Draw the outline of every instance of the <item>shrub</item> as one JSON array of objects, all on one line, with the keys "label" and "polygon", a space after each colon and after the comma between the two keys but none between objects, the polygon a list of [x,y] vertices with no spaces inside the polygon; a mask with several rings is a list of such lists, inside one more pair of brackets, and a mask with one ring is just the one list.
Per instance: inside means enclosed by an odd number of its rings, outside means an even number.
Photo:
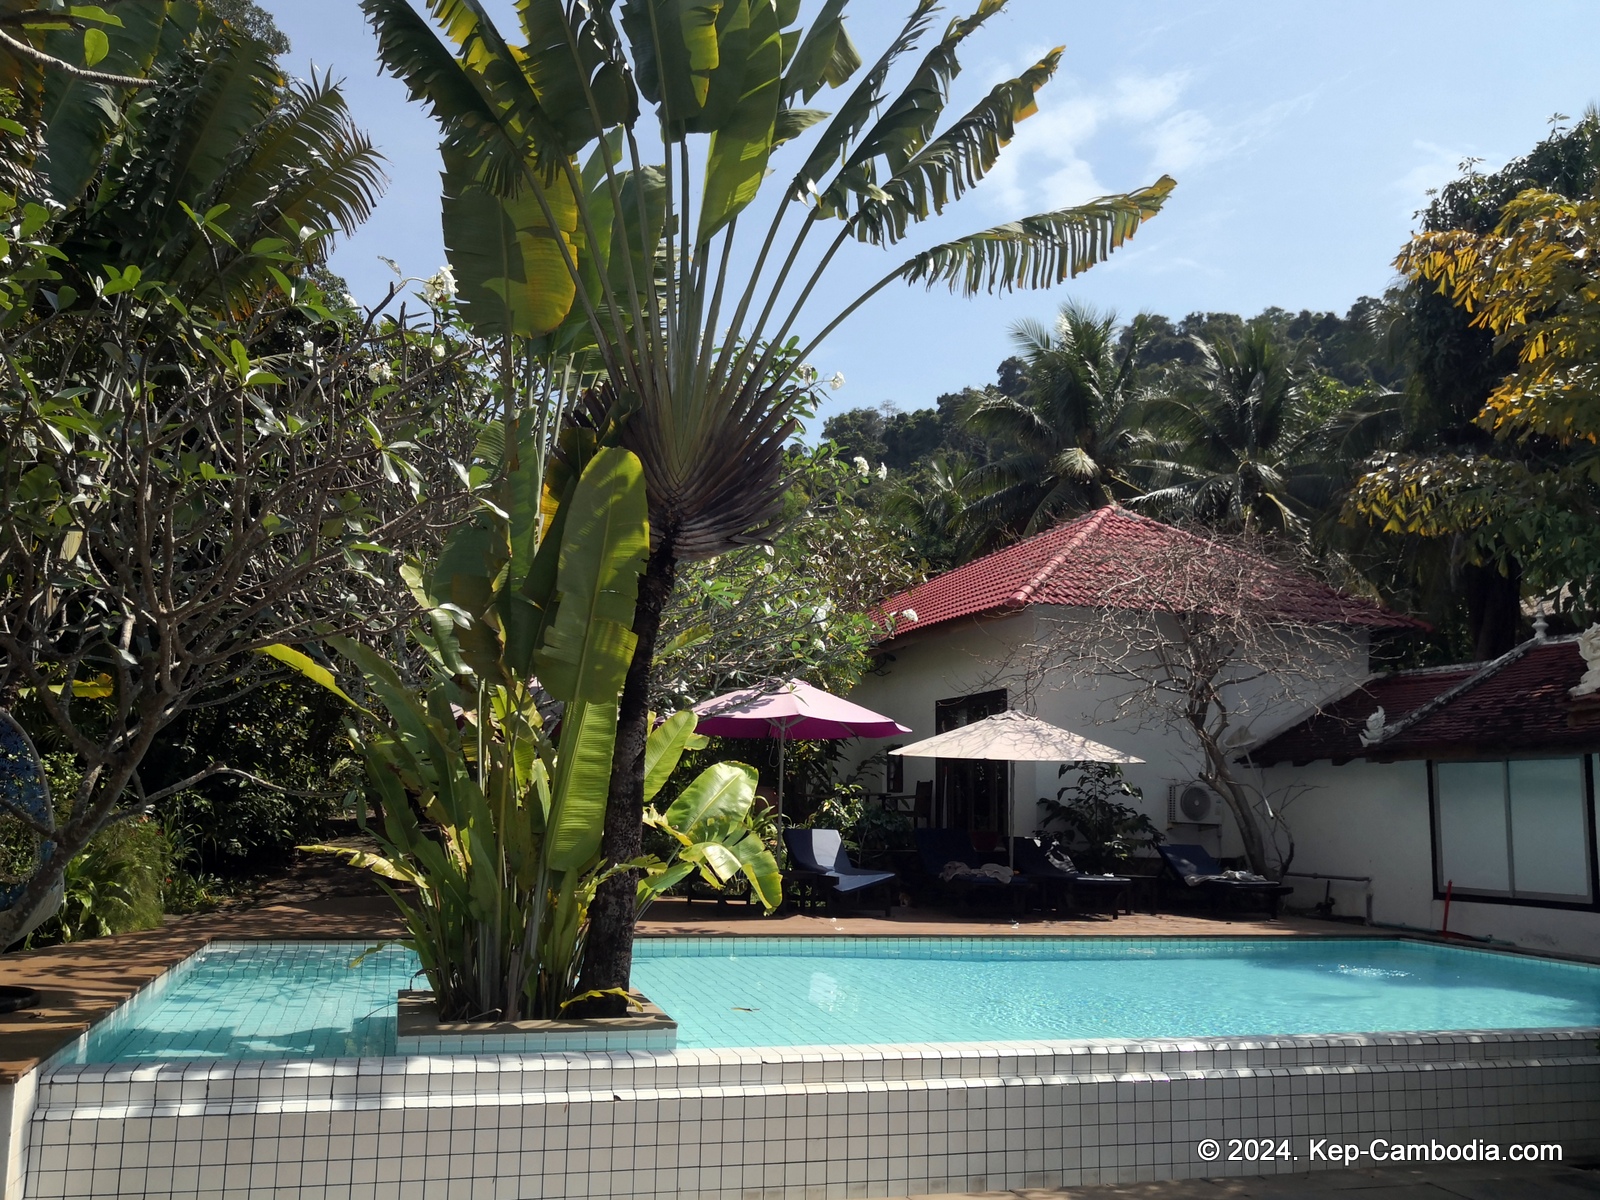
[{"label": "shrub", "polygon": [[30,935],[27,945],[34,946],[62,943],[157,927],[163,922],[163,887],[173,869],[174,847],[158,823],[147,819],[117,822],[97,836],[86,851],[69,862],[64,873],[64,900],[58,912]]},{"label": "shrub", "polygon": [[1087,763],[1076,767],[1061,766],[1058,776],[1076,769],[1080,773],[1075,783],[1060,789],[1056,800],[1041,799],[1039,803],[1044,816],[1043,827],[1047,829],[1054,824],[1063,827],[1078,869],[1091,873],[1108,872],[1129,859],[1138,848],[1154,846],[1162,836],[1145,814],[1117,800],[1118,795],[1142,800],[1142,793],[1124,780],[1119,765]]}]

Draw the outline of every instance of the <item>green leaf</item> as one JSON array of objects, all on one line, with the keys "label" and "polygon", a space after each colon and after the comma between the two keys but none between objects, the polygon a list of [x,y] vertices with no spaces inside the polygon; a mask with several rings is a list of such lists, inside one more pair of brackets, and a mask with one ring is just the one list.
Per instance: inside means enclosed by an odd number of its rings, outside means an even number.
[{"label": "green leaf", "polygon": [[758,777],[754,768],[742,763],[729,761],[715,764],[705,770],[676,798],[663,815],[666,824],[687,837],[697,839],[710,828],[742,821],[748,813],[755,795]]},{"label": "green leaf", "polygon": [[342,858],[351,866],[368,870],[377,875],[419,888],[427,886],[430,881],[427,877],[405,866],[380,855],[354,848],[320,844],[298,845],[297,850],[313,853],[328,854]]},{"label": "green leaf", "polygon": [[[610,33],[610,21],[597,21],[588,5],[564,5],[561,0],[519,0],[518,9],[527,44],[522,48],[522,68],[538,104],[562,138],[565,151],[572,154],[600,136],[604,129],[620,125],[632,125],[638,116],[637,93],[632,86],[626,61]],[[574,24],[568,20],[569,10],[584,19]]]},{"label": "green leaf", "polygon": [[120,27],[124,24],[119,17],[110,13],[102,7],[95,5],[72,5],[68,7],[68,15],[76,19],[95,21],[113,27]]},{"label": "green leaf", "polygon": [[681,136],[684,126],[702,111],[709,95],[711,75],[721,63],[721,47],[717,25],[725,0],[623,0],[621,22],[632,49],[637,87],[648,103],[657,105],[669,138]]},{"label": "green leaf", "polygon": [[[123,121],[121,106],[127,90],[71,76],[61,71],[43,71],[43,86],[37,126],[48,152],[44,165],[45,187],[52,200],[73,208],[102,164],[106,143]],[[170,16],[166,4],[138,4],[122,6],[122,25],[100,33],[107,38],[107,48],[97,67],[104,72],[138,77],[147,74]],[[79,35],[68,29],[46,36],[43,50],[71,62],[79,51]]]},{"label": "green leaf", "polygon": [[887,277],[911,282],[946,283],[953,292],[966,295],[1023,288],[1045,288],[1072,278],[1102,261],[1134,234],[1143,222],[1158,213],[1177,182],[1165,175],[1153,185],[1130,194],[1104,197],[1079,206],[1012,221],[932,248],[910,258]]},{"label": "green leaf", "polygon": [[686,750],[692,748],[695,741],[706,742],[694,733],[697,719],[693,710],[682,710],[674,714],[651,732],[646,743],[644,770],[644,802],[651,802],[673,773]]},{"label": "green leaf", "polygon": [[852,91],[820,138],[791,184],[790,195],[797,199],[806,198],[822,178],[840,161],[849,144],[865,126],[881,103],[883,86],[895,61],[915,47],[938,7],[937,0],[918,0],[916,7],[896,38]]},{"label": "green leaf", "polygon": [[610,447],[600,450],[585,469],[572,496],[561,542],[557,581],[560,606],[535,659],[541,682],[556,699],[606,703],[615,701],[632,658],[635,642],[632,626],[639,578],[649,546],[648,516],[642,469],[638,459],[628,451]]},{"label": "green leaf", "polygon": [[581,256],[575,241],[579,211],[568,180],[562,175],[542,186],[557,224],[551,227],[529,182],[509,198],[499,196],[474,178],[475,163],[446,151],[442,219],[447,255],[456,275],[463,315],[479,334],[539,336],[557,328],[572,310],[577,288],[567,265],[567,255],[575,261]]},{"label": "green leaf", "polygon": [[952,20],[941,40],[932,47],[899,95],[883,112],[846,159],[846,169],[863,164],[880,155],[886,158],[893,173],[899,171],[916,151],[926,143],[945,104],[951,82],[961,69],[956,53],[961,43],[1004,6],[1006,0],[980,0],[977,10],[969,17]]},{"label": "green leaf", "polygon": [[92,27],[84,31],[83,44],[85,65],[92,68],[98,65],[108,55],[110,47],[109,40],[103,29]]},{"label": "green leaf", "polygon": [[747,47],[745,61],[726,61],[718,68],[717,79],[730,75],[739,80],[731,114],[717,125],[710,144],[697,237],[702,246],[754,199],[764,178],[773,143],[782,73],[782,38],[772,6],[759,0],[737,0],[736,8],[744,25],[737,43],[728,35],[730,53],[737,47]]},{"label": "green leaf", "polygon": [[730,844],[729,848],[738,862],[740,869],[750,883],[754,893],[768,912],[775,910],[782,902],[781,872],[775,857],[762,840],[752,834]]},{"label": "green leaf", "polygon": [[284,644],[274,644],[262,648],[259,652],[288,666],[315,683],[338,696],[353,707],[360,708],[338,685],[332,672],[302,652]]},{"label": "green leaf", "polygon": [[[1020,76],[996,86],[977,106],[896,169],[896,173],[879,188],[867,188],[869,194],[861,201],[860,236],[877,244],[890,244],[903,237],[909,224],[942,213],[948,203],[957,200],[986,176],[1014,135],[1016,124],[1036,112],[1035,95],[1056,71],[1061,52],[1058,48]],[[850,171],[841,177],[841,187],[848,187],[853,181]],[[830,194],[830,203],[843,204],[842,194]]]},{"label": "green leaf", "polygon": [[551,799],[545,854],[550,870],[575,871],[586,869],[600,849],[616,733],[617,706],[614,700],[607,703],[570,702],[563,717],[556,774],[552,782]]},{"label": "green leaf", "polygon": [[824,111],[809,109],[784,109],[779,112],[774,125],[773,140],[774,147],[797,137],[810,127],[828,118],[830,114]]},{"label": "green leaf", "polygon": [[808,103],[824,84],[836,88],[847,82],[861,66],[861,58],[844,27],[843,14],[848,0],[827,0],[813,20],[789,64],[783,79],[781,99],[786,106],[797,93]]}]

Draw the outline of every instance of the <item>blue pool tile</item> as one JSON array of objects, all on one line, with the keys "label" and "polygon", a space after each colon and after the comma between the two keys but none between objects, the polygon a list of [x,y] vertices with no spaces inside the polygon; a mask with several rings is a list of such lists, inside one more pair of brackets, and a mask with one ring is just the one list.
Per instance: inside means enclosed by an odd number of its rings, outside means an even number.
[{"label": "blue pool tile", "polygon": [[[884,1045],[988,1047],[995,1054],[1017,1040],[1117,1038],[1181,1040],[1201,1037],[1455,1029],[1570,1027],[1600,1024],[1600,969],[1429,944],[1374,939],[752,938],[642,938],[635,946],[634,983],[679,1022],[679,1049],[808,1046],[825,1058],[843,1046]],[[94,1063],[196,1060],[196,1088],[206,1089],[204,1062],[222,1059],[336,1059],[335,1073],[369,1070],[374,1057],[394,1054],[395,994],[415,981],[416,959],[395,945],[365,955],[363,943],[212,944],[92,1031],[69,1060]]]}]

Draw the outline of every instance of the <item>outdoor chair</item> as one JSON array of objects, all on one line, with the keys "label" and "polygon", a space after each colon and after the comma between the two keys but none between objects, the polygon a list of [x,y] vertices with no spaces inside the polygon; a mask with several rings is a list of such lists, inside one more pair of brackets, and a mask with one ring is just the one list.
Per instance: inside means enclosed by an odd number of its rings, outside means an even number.
[{"label": "outdoor chair", "polygon": [[1224,905],[1239,905],[1250,902],[1264,902],[1271,918],[1275,919],[1279,914],[1282,898],[1294,891],[1293,887],[1268,880],[1249,880],[1230,877],[1212,855],[1200,845],[1166,843],[1156,847],[1164,863],[1168,877],[1176,882],[1180,892],[1193,895],[1206,901],[1214,912]]},{"label": "outdoor chair", "polygon": [[830,905],[842,896],[859,899],[871,888],[882,886],[885,894],[884,913],[889,916],[895,897],[896,872],[867,870],[851,864],[838,830],[826,829],[786,829],[783,837],[792,863],[789,874],[792,881],[801,885],[801,890],[820,897]]},{"label": "outdoor chair", "polygon": [[1013,862],[1017,869],[1038,883],[1046,899],[1055,898],[1064,912],[1084,908],[1093,911],[1104,911],[1107,907],[1114,920],[1125,909],[1130,912],[1129,893],[1133,882],[1131,877],[1087,874],[1077,870],[1065,856],[1065,866],[1053,861],[1045,848],[1033,838],[1017,837],[1012,840]]},{"label": "outdoor chair", "polygon": [[[919,829],[913,831],[919,858],[930,888],[937,894],[970,901],[982,894],[1009,897],[1019,913],[1024,910],[1028,896],[1036,887],[1031,878],[1019,872],[1006,881],[978,872],[985,865],[983,857],[977,852],[969,835],[960,830]],[[950,863],[962,863],[971,873],[960,874],[948,879],[942,878],[946,868]]]}]

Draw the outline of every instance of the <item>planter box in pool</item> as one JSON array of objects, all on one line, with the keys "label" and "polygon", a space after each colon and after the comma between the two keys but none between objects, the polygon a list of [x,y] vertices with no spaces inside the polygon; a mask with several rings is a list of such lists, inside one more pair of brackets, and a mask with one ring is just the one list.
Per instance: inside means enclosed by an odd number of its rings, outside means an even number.
[{"label": "planter box in pool", "polygon": [[677,1045],[677,1022],[638,993],[633,994],[639,1008],[623,1017],[483,1023],[439,1021],[432,992],[399,991],[395,1049],[401,1055],[448,1054],[539,1053],[613,1051],[667,1052]]}]

